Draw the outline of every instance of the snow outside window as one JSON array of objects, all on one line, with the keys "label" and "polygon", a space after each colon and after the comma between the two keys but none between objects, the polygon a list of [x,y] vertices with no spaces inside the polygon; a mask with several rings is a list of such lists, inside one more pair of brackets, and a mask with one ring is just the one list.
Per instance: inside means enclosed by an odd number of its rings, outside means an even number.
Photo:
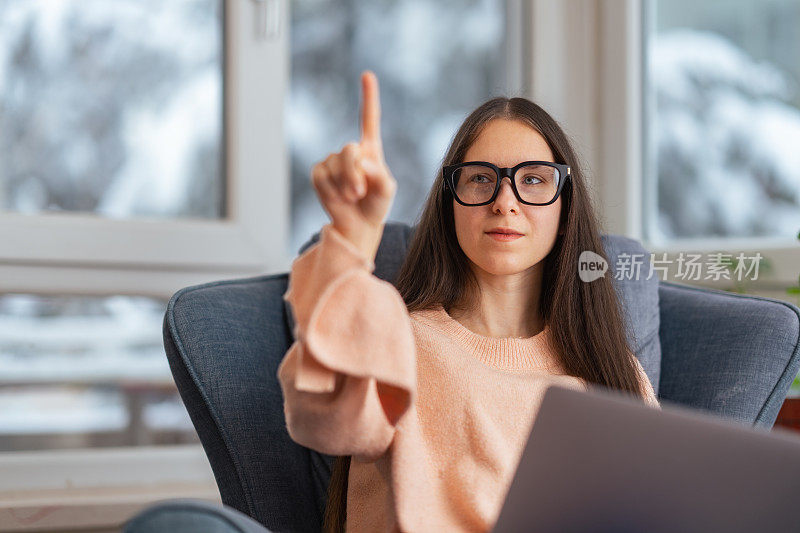
[{"label": "snow outside window", "polygon": [[0,209],[22,213],[76,211],[121,219],[140,216],[221,218],[225,215],[223,161],[223,86],[222,5],[216,0],[159,2],[136,0],[76,0],[59,2],[15,0],[0,3],[0,154]]},{"label": "snow outside window", "polygon": [[649,174],[646,181],[652,200],[645,222],[649,238],[661,242],[676,238],[719,237],[781,237],[794,239],[800,231],[800,77],[800,2],[796,0],[710,0],[702,1],[672,0],[648,3],[649,20],[646,29],[646,83],[651,99],[645,114]]}]

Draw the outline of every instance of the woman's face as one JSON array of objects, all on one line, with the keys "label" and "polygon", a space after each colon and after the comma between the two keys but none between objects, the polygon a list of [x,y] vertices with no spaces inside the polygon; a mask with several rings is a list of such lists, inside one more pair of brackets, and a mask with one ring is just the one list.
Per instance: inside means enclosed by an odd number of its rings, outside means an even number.
[{"label": "woman's face", "polygon": [[[491,275],[508,275],[523,272],[538,264],[552,249],[558,234],[561,208],[561,194],[554,203],[544,206],[525,205],[518,201],[511,186],[510,180],[503,178],[499,192],[493,203],[480,206],[464,206],[453,200],[455,228],[459,244],[467,257],[480,269]],[[467,151],[464,161],[488,161],[500,167],[512,167],[523,161],[534,160],[554,162],[552,152],[541,134],[520,120],[494,119],[486,124],[479,136]],[[508,227],[524,235],[519,238],[502,242],[486,233],[497,226]]]}]

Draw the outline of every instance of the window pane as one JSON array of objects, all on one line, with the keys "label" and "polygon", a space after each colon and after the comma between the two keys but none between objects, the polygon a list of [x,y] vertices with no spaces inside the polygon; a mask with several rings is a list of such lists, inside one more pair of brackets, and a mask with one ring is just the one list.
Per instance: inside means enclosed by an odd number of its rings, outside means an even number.
[{"label": "window pane", "polygon": [[650,214],[648,231],[654,239],[718,236],[746,237],[763,236],[797,236],[800,225],[800,100],[800,0],[710,0],[701,2],[685,0],[662,1],[648,3],[647,87],[651,100],[646,113],[650,174],[648,182],[656,208],[644,210]]},{"label": "window pane", "polygon": [[103,297],[43,296],[19,294],[0,295],[0,451],[197,442],[196,434],[175,387],[167,361],[161,336],[161,326],[167,301],[142,297],[120,296]]},{"label": "window pane", "polygon": [[434,0],[393,1],[353,0],[340,2],[292,1],[291,56],[291,92],[286,113],[292,165],[292,219],[291,254],[295,255],[302,243],[329,221],[310,182],[311,167],[332,152],[338,152],[347,142],[359,140],[360,73],[367,68],[374,71],[379,79],[382,117],[381,129],[387,163],[399,185],[388,219],[412,224],[420,211],[452,135],[469,112],[491,97],[506,93],[507,65],[507,35],[505,3],[486,0],[456,0],[445,2]]},{"label": "window pane", "polygon": [[222,107],[222,0],[0,0],[0,210],[28,213],[67,211],[91,212],[108,218],[151,217],[222,217],[224,196]]}]

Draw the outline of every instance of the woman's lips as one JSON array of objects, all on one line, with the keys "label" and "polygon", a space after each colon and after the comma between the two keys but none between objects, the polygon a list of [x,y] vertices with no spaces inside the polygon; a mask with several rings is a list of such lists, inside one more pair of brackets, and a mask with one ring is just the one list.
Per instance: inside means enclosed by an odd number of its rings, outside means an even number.
[{"label": "woman's lips", "polygon": [[487,232],[487,236],[488,235],[496,240],[501,241],[512,241],[518,239],[524,235],[518,234],[497,233]]}]

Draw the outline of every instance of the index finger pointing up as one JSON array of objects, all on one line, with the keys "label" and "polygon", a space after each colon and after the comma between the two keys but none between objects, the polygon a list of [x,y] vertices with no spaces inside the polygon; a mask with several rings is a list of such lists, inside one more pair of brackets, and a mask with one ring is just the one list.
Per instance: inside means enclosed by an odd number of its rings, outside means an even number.
[{"label": "index finger pointing up", "polygon": [[374,149],[382,150],[382,145],[380,133],[380,107],[378,83],[377,78],[373,72],[369,71],[364,71],[361,76],[362,101],[361,118],[361,138],[362,144],[366,143],[373,144]]}]

